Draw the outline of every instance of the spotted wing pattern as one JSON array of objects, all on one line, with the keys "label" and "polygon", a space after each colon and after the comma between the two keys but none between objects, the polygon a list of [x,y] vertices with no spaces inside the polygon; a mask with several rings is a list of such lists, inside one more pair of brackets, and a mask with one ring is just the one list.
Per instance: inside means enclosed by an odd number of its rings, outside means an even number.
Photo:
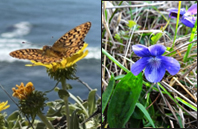
[{"label": "spotted wing pattern", "polygon": [[[86,22],[86,23],[80,25],[71,30],[65,34],[58,40],[56,41],[52,47],[48,47],[50,48],[46,51],[38,49],[22,49],[14,51],[10,53],[10,56],[21,59],[24,59],[33,60],[37,62],[40,62],[48,64],[54,62],[59,62],[61,61],[63,57],[70,57],[83,47],[84,43],[84,41],[83,41],[91,26],[91,24],[90,22]],[[53,53],[60,53],[61,56],[53,56],[52,57]]]},{"label": "spotted wing pattern", "polygon": [[47,63],[45,64],[55,62],[60,62],[61,60],[61,58],[57,57],[52,57],[45,55],[43,55],[43,50],[37,49],[19,49],[21,50],[17,50],[10,53],[10,56],[21,59],[35,60],[34,61],[38,62]]},{"label": "spotted wing pattern", "polygon": [[65,57],[69,57],[71,56],[83,47],[84,43],[84,41],[83,41],[91,26],[91,22],[87,22],[85,23],[80,25],[71,30],[63,35],[60,39],[56,41],[52,47],[52,49],[57,51],[62,52],[63,55],[65,55]]}]

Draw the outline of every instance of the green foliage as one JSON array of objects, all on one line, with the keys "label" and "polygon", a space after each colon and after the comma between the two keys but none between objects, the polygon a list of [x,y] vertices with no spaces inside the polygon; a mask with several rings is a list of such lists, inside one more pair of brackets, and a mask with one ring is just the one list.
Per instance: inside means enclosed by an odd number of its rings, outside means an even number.
[{"label": "green foliage", "polygon": [[132,20],[128,20],[128,24],[126,25],[131,29],[135,24],[136,26],[136,22]]},{"label": "green foliage", "polygon": [[55,71],[56,70],[52,69],[46,68],[46,72],[47,72],[49,77],[52,79],[57,80],[55,81],[60,81],[62,76],[63,77],[65,78],[63,79],[68,79],[69,81],[69,79],[73,80],[76,79],[72,76],[75,75],[76,71],[76,69],[77,65],[75,64],[69,67],[65,67],[64,69],[59,69]]},{"label": "green foliage", "polygon": [[4,115],[0,113],[0,128],[2,129],[6,129],[5,126],[5,122],[4,118],[5,116]]},{"label": "green foliage", "polygon": [[103,114],[106,107],[109,102],[111,95],[112,95],[115,83],[115,80],[113,74],[110,79],[109,83],[105,91],[104,93],[103,91],[102,98],[102,114]]},{"label": "green foliage", "polygon": [[123,43],[123,41],[120,36],[119,34],[115,34],[114,38],[121,43]]},{"label": "green foliage", "polygon": [[149,113],[148,113],[146,109],[142,104],[138,103],[135,105],[143,112],[145,117],[147,118],[151,125],[155,128],[155,126],[152,119],[151,118]]},{"label": "green foliage", "polygon": [[[184,56],[183,60],[184,62],[188,61],[188,56],[190,53],[191,49],[193,45],[192,43],[188,45],[187,51]],[[191,32],[191,36],[190,37],[189,42],[192,42],[195,37],[194,38],[197,28],[197,18],[195,24],[195,25]]]},{"label": "green foliage", "polygon": [[96,109],[96,100],[95,95],[96,97],[96,91],[98,90],[94,90],[90,91],[88,98],[88,114],[91,115],[93,114]]},{"label": "green foliage", "polygon": [[68,99],[69,95],[68,91],[64,90],[65,89],[60,89],[58,92],[59,97],[62,99],[64,99],[64,97],[67,97]]},{"label": "green foliage", "polygon": [[[88,117],[92,115],[94,111],[96,111],[98,106],[101,102],[100,97],[97,101],[96,98],[96,88],[95,90],[91,90],[86,101],[83,101],[73,95],[67,91],[67,92],[61,89],[58,90],[59,95],[63,99],[65,95],[63,94],[68,93],[65,97],[72,96],[73,99],[79,101],[73,104],[69,104],[70,115],[71,117],[70,121],[71,125],[71,129],[78,129],[76,128],[85,129],[90,129],[99,126],[101,118],[100,114],[92,117],[86,122],[82,124],[79,124],[84,121],[88,118]],[[60,118],[66,122],[64,100],[60,99],[60,100],[51,101],[46,103],[46,104],[49,108],[46,115],[48,120],[52,122],[59,122]],[[27,119],[26,120],[22,114],[18,111],[15,111],[6,118],[8,119],[5,119],[5,127],[9,129],[20,128],[21,126],[25,128],[27,128],[30,124]],[[46,125],[42,122],[39,120],[35,119],[32,124],[32,127],[33,125],[35,129],[42,129],[46,127]]]},{"label": "green foliage", "polygon": [[71,120],[71,129],[78,129],[79,127],[79,122],[80,124],[77,114],[77,110],[76,110],[72,113]]},{"label": "green foliage", "polygon": [[154,35],[151,37],[151,43],[152,45],[156,44],[158,40],[162,37],[162,33],[158,33]]},{"label": "green foliage", "polygon": [[46,94],[40,91],[35,91],[33,92],[29,95],[28,95],[26,99],[23,99],[19,100],[19,107],[22,113],[28,117],[28,118],[32,117],[30,118],[34,119],[37,113],[43,110],[45,105],[45,101],[49,99],[46,96]]},{"label": "green foliage", "polygon": [[129,40],[130,38],[129,34],[128,36],[128,31],[122,31],[118,32],[117,34],[115,34],[114,38],[121,43],[123,43],[123,40]]},{"label": "green foliage", "polygon": [[189,103],[179,97],[176,97],[176,99],[188,107],[197,112],[197,107],[196,107]]},{"label": "green foliage", "polygon": [[122,78],[120,82],[117,84],[115,89],[113,93],[109,104],[107,116],[107,120],[111,128],[124,128],[126,123],[129,119],[133,112],[137,101],[140,95],[141,89],[142,91],[142,76],[141,72],[138,76],[134,76],[130,71],[126,76]]},{"label": "green foliage", "polygon": [[[167,54],[170,56],[174,54],[176,54],[176,50],[175,52],[174,49],[171,47],[166,47],[166,50],[173,53]],[[166,51],[163,55],[164,55],[168,53]],[[173,50],[174,52],[172,52]]]}]

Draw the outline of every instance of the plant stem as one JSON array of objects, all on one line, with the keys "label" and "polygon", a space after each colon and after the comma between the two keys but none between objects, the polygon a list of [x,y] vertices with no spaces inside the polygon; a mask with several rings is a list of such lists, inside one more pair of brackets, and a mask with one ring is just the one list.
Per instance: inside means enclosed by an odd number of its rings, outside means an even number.
[{"label": "plant stem", "polygon": [[[68,98],[66,95],[63,99],[65,104],[65,108],[67,121],[67,125],[68,129],[71,129],[70,122],[70,117],[69,113],[70,115],[69,111]],[[65,78],[61,78],[62,88],[65,90],[67,90],[66,83],[66,79]]]},{"label": "plant stem", "polygon": [[44,122],[46,126],[50,129],[54,129],[54,128],[51,123],[47,120],[46,116],[45,116],[40,112],[37,113],[37,114],[39,117],[43,122],[43,124]]},{"label": "plant stem", "polygon": [[178,9],[177,18],[176,26],[174,38],[173,43],[171,48],[173,49],[173,47],[174,47],[177,34],[178,25],[179,23],[180,11],[181,5],[181,1],[179,1]]}]

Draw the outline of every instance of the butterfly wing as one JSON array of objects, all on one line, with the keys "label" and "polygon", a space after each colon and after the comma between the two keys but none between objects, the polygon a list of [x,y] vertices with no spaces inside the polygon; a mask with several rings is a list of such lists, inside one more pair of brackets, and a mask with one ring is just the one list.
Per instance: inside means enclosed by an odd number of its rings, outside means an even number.
[{"label": "butterfly wing", "polygon": [[59,39],[56,41],[52,47],[55,50],[63,53],[66,57],[71,56],[83,47],[84,43],[84,41],[83,41],[86,35],[90,29],[91,25],[91,22],[87,22],[78,26],[66,33]]},{"label": "butterfly wing", "polygon": [[[23,49],[14,51],[10,53],[10,56],[21,59],[35,60],[34,61],[43,63],[48,64],[54,62],[60,62],[63,58],[63,56],[68,57],[72,56],[75,53],[83,47],[84,43],[84,41],[83,41],[91,26],[91,22],[87,22],[85,23],[80,25],[71,30],[65,34],[58,40],[54,43],[54,44],[48,51],[44,51],[39,49]],[[53,56],[52,57],[53,53],[60,53],[61,56]]]},{"label": "butterfly wing", "polygon": [[37,49],[19,49],[21,50],[17,50],[10,53],[10,56],[21,59],[35,60],[34,61],[43,63],[48,64],[54,62],[60,62],[61,60],[61,58],[57,57],[51,57],[43,54],[43,50]]}]

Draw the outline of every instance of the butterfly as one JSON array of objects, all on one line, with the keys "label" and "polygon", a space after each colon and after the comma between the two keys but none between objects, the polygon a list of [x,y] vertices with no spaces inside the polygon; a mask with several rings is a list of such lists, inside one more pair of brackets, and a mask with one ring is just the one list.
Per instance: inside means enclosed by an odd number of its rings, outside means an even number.
[{"label": "butterfly", "polygon": [[10,53],[10,56],[21,59],[35,60],[34,61],[43,63],[44,64],[49,64],[53,62],[61,62],[61,60],[65,57],[70,57],[77,52],[83,47],[84,43],[84,41],[83,41],[91,26],[91,22],[86,22],[74,28],[68,32],[66,33],[51,46],[44,45],[42,49],[22,49],[14,51]]}]

